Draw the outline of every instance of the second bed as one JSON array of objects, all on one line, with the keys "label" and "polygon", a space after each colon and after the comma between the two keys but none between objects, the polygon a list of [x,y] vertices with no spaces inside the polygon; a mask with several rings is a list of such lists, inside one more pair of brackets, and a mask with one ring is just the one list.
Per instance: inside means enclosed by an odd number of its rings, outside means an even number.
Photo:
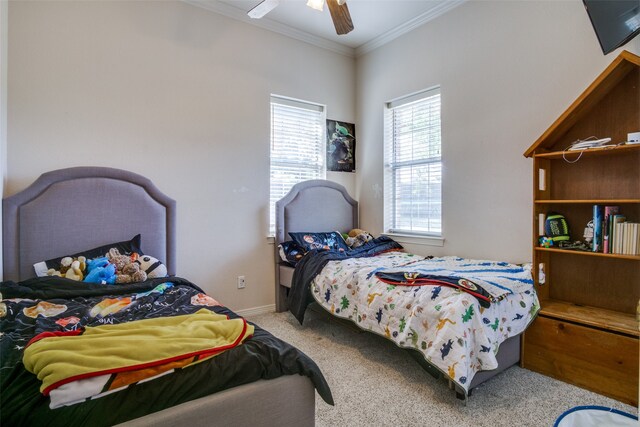
[{"label": "second bed", "polygon": [[[454,257],[425,257],[398,251],[402,247],[388,237],[382,236],[353,250],[339,251],[312,250],[299,261],[295,267],[284,261],[276,249],[276,299],[278,311],[290,310],[301,323],[308,303],[316,302],[334,316],[351,321],[364,330],[383,336],[411,352],[417,360],[433,374],[447,378],[455,388],[459,397],[466,398],[472,389],[520,360],[520,335],[537,315],[539,304],[534,288],[529,265]],[[358,206],[342,186],[325,180],[312,180],[295,185],[289,194],[276,204],[276,247],[289,240],[290,233],[325,233],[333,231],[345,232],[358,227]]]}]

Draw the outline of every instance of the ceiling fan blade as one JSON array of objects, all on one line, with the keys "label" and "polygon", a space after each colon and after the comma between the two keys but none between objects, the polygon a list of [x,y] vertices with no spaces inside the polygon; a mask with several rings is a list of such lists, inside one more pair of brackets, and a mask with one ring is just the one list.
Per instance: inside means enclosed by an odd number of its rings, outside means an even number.
[{"label": "ceiling fan blade", "polygon": [[273,9],[279,4],[279,0],[264,0],[250,10],[247,14],[250,17],[254,19],[260,19],[268,13]]},{"label": "ceiling fan blade", "polygon": [[353,30],[354,26],[352,22],[348,7],[346,3],[339,5],[337,0],[326,0],[337,34],[341,35],[346,34]]}]

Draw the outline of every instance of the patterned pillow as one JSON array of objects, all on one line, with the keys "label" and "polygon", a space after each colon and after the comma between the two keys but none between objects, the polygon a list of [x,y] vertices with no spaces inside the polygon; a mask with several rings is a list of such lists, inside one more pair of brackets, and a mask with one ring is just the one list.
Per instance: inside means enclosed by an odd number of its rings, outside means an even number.
[{"label": "patterned pillow", "polygon": [[116,248],[122,254],[138,253],[139,255],[143,254],[140,248],[141,242],[141,235],[139,234],[128,241],[124,241],[105,245],[76,253],[36,263],[34,267],[35,272],[38,277],[48,276],[47,271],[51,269],[60,271],[61,265],[61,260],[66,257],[76,258],[83,255],[87,260],[105,256],[111,248]]},{"label": "patterned pillow", "polygon": [[290,232],[289,234],[294,241],[306,251],[316,249],[345,251],[349,249],[340,233],[336,231],[331,232],[324,232],[320,233],[310,232]]},{"label": "patterned pillow", "polygon": [[306,251],[295,242],[293,241],[284,241],[279,246],[279,253],[282,260],[291,264],[294,265],[305,255]]}]

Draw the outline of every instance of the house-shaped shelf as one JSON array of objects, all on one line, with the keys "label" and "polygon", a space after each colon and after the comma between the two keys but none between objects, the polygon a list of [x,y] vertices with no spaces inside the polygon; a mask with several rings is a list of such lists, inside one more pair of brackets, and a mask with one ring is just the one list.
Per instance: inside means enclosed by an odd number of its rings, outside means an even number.
[{"label": "house-shaped shelf", "polygon": [[567,148],[572,142],[594,136],[598,139],[608,137],[612,138],[612,143],[616,144],[627,140],[627,134],[629,130],[640,131],[640,115],[638,115],[638,105],[640,105],[640,92],[637,88],[640,84],[640,57],[624,50],[538,139],[524,154],[527,157],[548,152],[560,152]]}]

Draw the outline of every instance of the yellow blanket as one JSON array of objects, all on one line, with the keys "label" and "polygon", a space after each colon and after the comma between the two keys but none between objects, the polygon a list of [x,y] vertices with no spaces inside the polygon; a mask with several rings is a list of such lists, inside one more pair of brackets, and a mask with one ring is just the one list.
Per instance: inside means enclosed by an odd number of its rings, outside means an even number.
[{"label": "yellow blanket", "polygon": [[202,308],[194,314],[141,320],[113,325],[103,325],[95,327],[87,327],[82,335],[68,336],[48,336],[31,343],[25,350],[23,360],[26,369],[35,374],[43,383],[40,389],[45,395],[52,389],[75,380],[112,373],[147,369],[173,363],[187,359],[191,361],[212,356],[237,345],[253,334],[254,328],[243,319],[231,319]]}]

